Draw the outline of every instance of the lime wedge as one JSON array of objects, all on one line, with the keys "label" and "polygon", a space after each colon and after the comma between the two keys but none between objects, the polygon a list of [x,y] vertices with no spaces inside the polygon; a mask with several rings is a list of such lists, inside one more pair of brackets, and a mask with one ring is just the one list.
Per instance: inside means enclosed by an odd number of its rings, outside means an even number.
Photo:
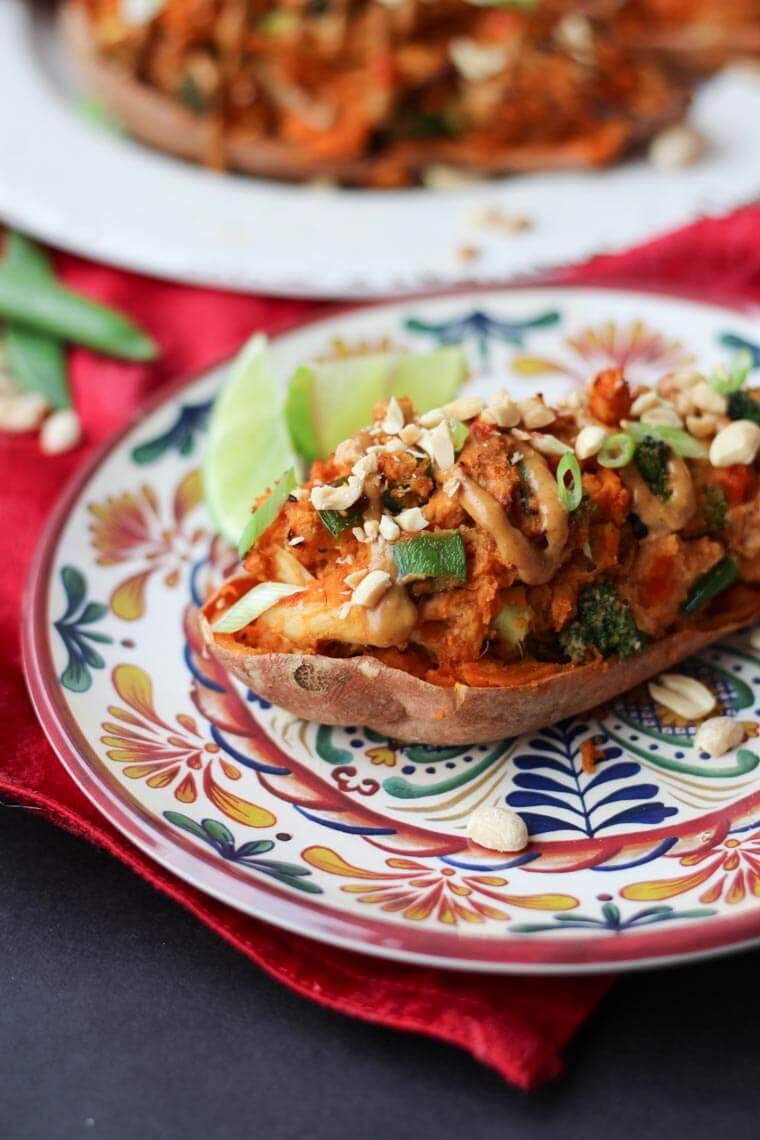
[{"label": "lime wedge", "polygon": [[453,344],[426,354],[377,354],[303,366],[296,370],[290,382],[285,407],[285,415],[293,442],[299,453],[308,461],[329,455],[339,443],[370,422],[374,404],[391,396],[409,396],[418,414],[445,403],[452,399],[467,374],[466,361],[462,348]]},{"label": "lime wedge", "polygon": [[216,529],[232,543],[237,544],[250,516],[255,500],[278,480],[288,467],[299,467],[282,413],[282,399],[275,380],[265,336],[257,334],[245,345],[232,365],[229,377],[216,400],[211,413],[202,470],[204,497]]}]

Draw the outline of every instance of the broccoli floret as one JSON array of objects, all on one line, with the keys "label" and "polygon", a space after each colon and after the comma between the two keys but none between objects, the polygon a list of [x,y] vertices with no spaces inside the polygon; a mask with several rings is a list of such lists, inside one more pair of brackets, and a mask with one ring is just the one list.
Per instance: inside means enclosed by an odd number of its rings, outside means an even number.
[{"label": "broccoli floret", "polygon": [[577,662],[588,660],[595,648],[604,658],[611,656],[627,657],[641,652],[647,645],[647,638],[636,626],[630,606],[619,596],[610,582],[606,580],[599,580],[586,588],[579,596],[576,616],[559,634],[560,643],[566,656]]},{"label": "broccoli floret", "polygon": [[731,394],[728,398],[728,414],[732,420],[749,420],[760,425],[760,404],[748,391],[740,390]]},{"label": "broccoli floret", "polygon": [[722,488],[712,484],[708,484],[701,487],[700,492],[700,506],[705,532],[713,536],[718,536],[726,529],[728,504],[725,492]]},{"label": "broccoli floret", "polygon": [[670,498],[672,493],[667,484],[667,468],[670,452],[668,447],[665,443],[650,436],[646,436],[636,448],[634,454],[635,461],[644,480],[653,494],[663,500]]}]

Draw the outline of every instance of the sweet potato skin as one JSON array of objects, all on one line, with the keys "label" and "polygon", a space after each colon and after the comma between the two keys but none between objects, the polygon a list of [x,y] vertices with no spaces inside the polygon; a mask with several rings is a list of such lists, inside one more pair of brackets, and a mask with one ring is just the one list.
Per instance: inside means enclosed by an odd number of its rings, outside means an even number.
[{"label": "sweet potato skin", "polygon": [[367,656],[341,658],[293,653],[258,654],[243,650],[231,637],[215,636],[204,618],[202,622],[205,644],[226,670],[269,701],[301,717],[327,724],[345,725],[360,722],[372,730],[403,742],[443,746],[481,743],[521,734],[599,706],[745,625],[760,615],[760,591],[738,586],[725,601],[725,608],[701,627],[683,630],[654,643],[639,656],[580,665],[537,666],[532,679],[519,669],[514,672],[518,683],[499,687],[438,686]]}]

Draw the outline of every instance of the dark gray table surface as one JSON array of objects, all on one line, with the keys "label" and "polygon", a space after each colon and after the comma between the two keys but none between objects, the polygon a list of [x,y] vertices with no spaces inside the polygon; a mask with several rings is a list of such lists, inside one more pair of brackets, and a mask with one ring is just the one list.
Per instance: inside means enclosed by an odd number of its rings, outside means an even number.
[{"label": "dark gray table surface", "polygon": [[630,1140],[721,1140],[760,1137],[760,985],[760,953],[749,953],[687,968],[641,974],[621,980],[567,1052],[567,1073],[533,1094],[520,1094],[462,1052],[435,1042],[359,1023],[316,1007],[275,983],[182,910],[115,861],[22,808],[0,804],[0,1140],[229,1140],[429,1140],[531,1140],[535,1137]]}]

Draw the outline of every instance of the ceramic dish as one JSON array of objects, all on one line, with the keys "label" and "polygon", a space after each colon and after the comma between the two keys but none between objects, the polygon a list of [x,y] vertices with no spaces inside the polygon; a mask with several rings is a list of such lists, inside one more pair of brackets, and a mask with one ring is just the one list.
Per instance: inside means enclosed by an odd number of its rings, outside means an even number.
[{"label": "ceramic dish", "polygon": [[[163,398],[101,454],[63,498],[33,567],[24,620],[26,673],[40,720],[68,771],[110,821],[165,868],[234,907],[302,934],[364,952],[469,970],[541,972],[595,971],[700,957],[760,941],[760,713],[760,657],[742,632],[683,666],[714,689],[723,714],[742,718],[748,740],[737,752],[712,760],[693,747],[694,725],[657,706],[641,688],[620,697],[602,717],[584,716],[513,739],[468,747],[434,748],[403,745],[355,726],[344,730],[296,720],[230,680],[202,653],[196,609],[234,564],[234,554],[212,535],[200,499],[198,468],[207,408],[226,371],[222,368]],[[296,364],[329,352],[357,353],[388,342],[420,349],[445,340],[464,340],[475,375],[465,390],[480,393],[506,380],[517,395],[541,388],[550,399],[606,364],[624,363],[631,381],[645,380],[691,360],[720,361],[740,343],[760,354],[750,321],[734,312],[656,296],[588,290],[526,289],[472,294],[370,308],[315,323],[273,343],[274,366],[284,379]],[[517,856],[489,855],[468,845],[463,829],[478,804],[496,799],[524,815],[531,845]],[[603,758],[592,775],[582,771],[581,743],[591,736]]]}]

